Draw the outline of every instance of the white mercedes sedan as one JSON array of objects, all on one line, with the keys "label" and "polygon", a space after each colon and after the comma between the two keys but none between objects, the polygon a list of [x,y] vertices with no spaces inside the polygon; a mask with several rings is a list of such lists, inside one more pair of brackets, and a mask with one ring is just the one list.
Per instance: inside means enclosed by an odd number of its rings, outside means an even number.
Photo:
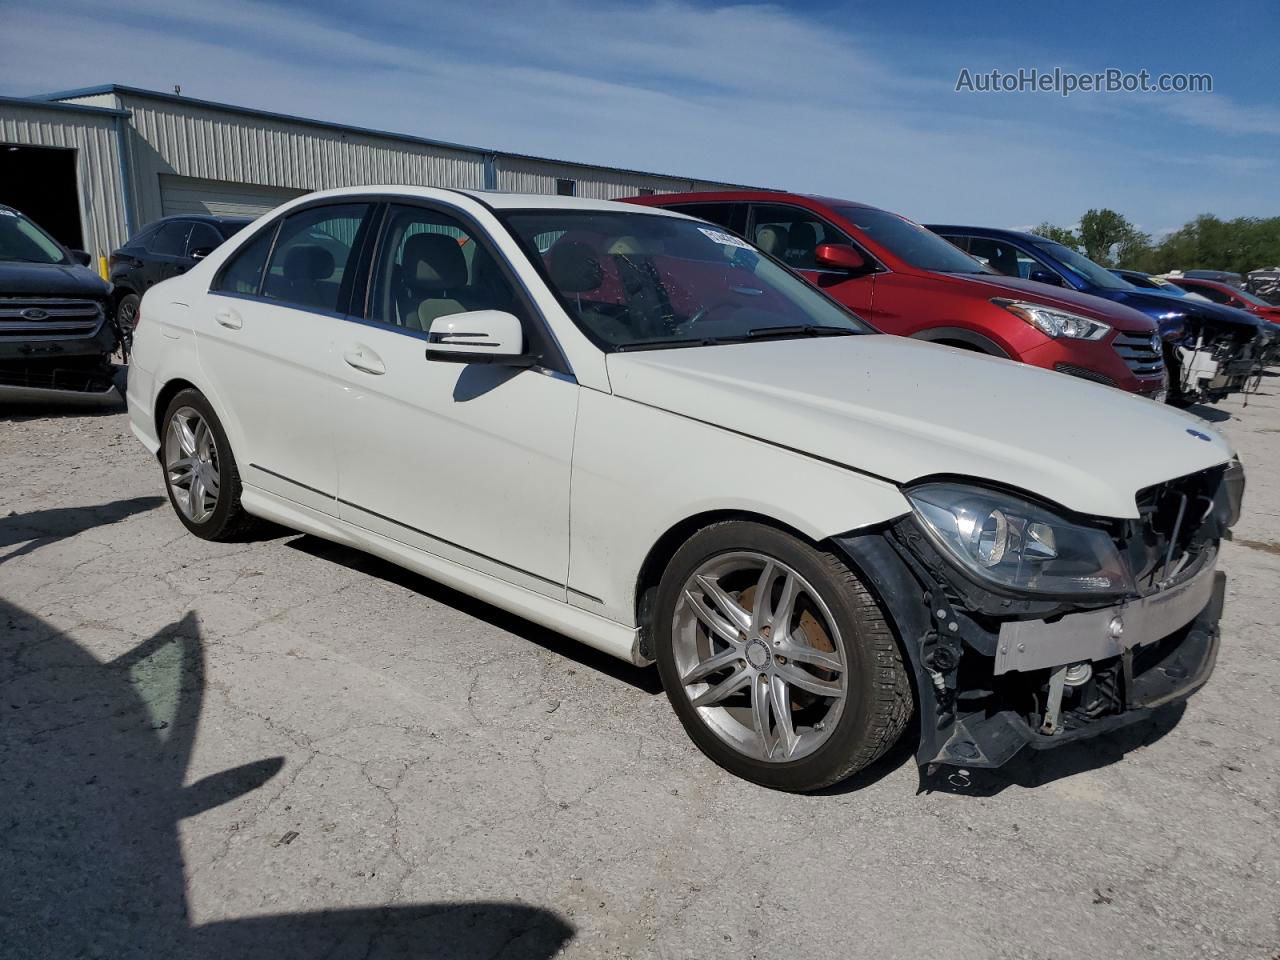
[{"label": "white mercedes sedan", "polygon": [[1214,668],[1225,578],[1216,569],[1217,544],[1238,516],[1244,473],[1224,439],[1197,419],[1119,391],[1027,366],[879,333],[738,235],[674,212],[612,202],[390,186],[313,193],[272,211],[181,276],[150,289],[140,307],[127,388],[132,431],[157,458],[176,515],[195,536],[234,539],[257,517],[373,553],[635,664],[656,663],[673,708],[698,748],[732,773],[777,789],[800,791],[828,786],[877,760],[918,716],[920,765],[999,766],[1024,747],[1042,749],[1112,730],[1199,689]]}]

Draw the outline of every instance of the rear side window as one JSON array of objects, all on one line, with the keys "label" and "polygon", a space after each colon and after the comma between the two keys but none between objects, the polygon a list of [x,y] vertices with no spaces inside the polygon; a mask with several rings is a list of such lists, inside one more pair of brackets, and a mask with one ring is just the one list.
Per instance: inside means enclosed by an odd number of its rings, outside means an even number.
[{"label": "rear side window", "polygon": [[283,221],[266,273],[262,294],[269,299],[324,312],[339,312],[340,296],[349,266],[356,267],[355,245],[370,207],[365,202],[310,208],[289,216]]},{"label": "rear side window", "polygon": [[674,205],[669,208],[684,214],[724,226],[740,234],[745,231],[745,205],[738,203],[717,203],[694,203]]},{"label": "rear side window", "polygon": [[174,221],[162,225],[148,241],[146,250],[153,254],[165,256],[184,257],[186,253],[186,241],[192,225],[190,221]]},{"label": "rear side window", "polygon": [[215,290],[236,294],[253,296],[259,293],[267,257],[270,253],[273,241],[277,231],[275,227],[269,227],[258,234],[230,258],[214,285]]}]

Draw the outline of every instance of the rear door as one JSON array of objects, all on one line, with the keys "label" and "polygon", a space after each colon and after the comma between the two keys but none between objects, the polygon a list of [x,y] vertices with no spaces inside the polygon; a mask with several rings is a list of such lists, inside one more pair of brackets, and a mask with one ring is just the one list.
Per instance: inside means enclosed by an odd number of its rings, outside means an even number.
[{"label": "rear door", "polygon": [[871,270],[854,275],[844,270],[835,270],[817,266],[814,249],[820,244],[841,244],[855,246],[871,264],[873,258],[846,233],[813,211],[788,204],[756,204],[751,204],[747,238],[760,248],[799,272],[809,281],[868,321],[873,321],[875,274]]},{"label": "rear door", "polygon": [[343,366],[335,345],[347,327],[344,322],[371,216],[372,203],[347,201],[299,208],[258,233],[222,267],[196,317],[198,354],[221,404],[234,423],[237,458],[243,481],[319,511],[336,515],[337,472],[333,444],[333,423],[338,411]]}]

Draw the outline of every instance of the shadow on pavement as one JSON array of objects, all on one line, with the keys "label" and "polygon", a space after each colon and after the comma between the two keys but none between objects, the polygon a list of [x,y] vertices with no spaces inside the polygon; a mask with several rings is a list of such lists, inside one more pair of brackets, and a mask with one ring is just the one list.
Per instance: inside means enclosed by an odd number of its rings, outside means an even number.
[{"label": "shadow on pavement", "polygon": [[314,557],[336,563],[353,570],[399,585],[542,647],[558,655],[623,682],[650,695],[662,694],[661,682],[656,669],[635,667],[576,641],[411,571],[358,550],[340,545],[309,535],[303,535],[289,542],[288,546]]},{"label": "shadow on pavement", "polygon": [[1211,423],[1220,423],[1228,421],[1232,418],[1229,411],[1220,409],[1202,404],[1193,404],[1185,408],[1185,411]]},{"label": "shadow on pavement", "polygon": [[410,958],[551,957],[573,937],[573,929],[553,912],[517,903],[447,902],[263,916],[193,926],[189,915],[179,821],[253,792],[274,778],[284,765],[282,757],[265,757],[183,787],[205,690],[203,646],[197,621],[191,614],[109,663],[98,662],[66,634],[12,604],[0,601],[0,916],[5,958],[101,956],[116,958],[235,958],[245,960],[309,958]]},{"label": "shadow on pavement", "polygon": [[1013,786],[1033,788],[1061,779],[1104,767],[1122,760],[1131,752],[1155,743],[1175,728],[1185,712],[1186,703],[1176,703],[1156,710],[1146,719],[1099,737],[1041,751],[1025,748],[999,769],[969,769],[962,775],[957,767],[943,766],[932,776],[921,770],[919,792],[941,792],[969,796],[992,797]]},{"label": "shadow on pavement", "polygon": [[93,506],[49,508],[0,518],[0,549],[24,542],[24,547],[0,558],[0,564],[32,552],[40,547],[153,509],[165,502],[164,497],[146,496],[109,502]]}]

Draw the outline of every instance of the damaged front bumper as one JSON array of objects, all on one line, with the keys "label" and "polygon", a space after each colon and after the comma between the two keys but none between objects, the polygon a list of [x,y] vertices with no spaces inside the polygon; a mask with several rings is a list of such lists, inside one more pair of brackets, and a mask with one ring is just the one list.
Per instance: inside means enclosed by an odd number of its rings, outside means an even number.
[{"label": "damaged front bumper", "polygon": [[1148,593],[1108,605],[1053,605],[999,597],[974,589],[935,553],[910,517],[878,530],[855,533],[835,540],[859,569],[897,627],[914,673],[920,720],[917,760],[921,766],[944,764],[973,768],[1002,766],[1023,748],[1045,749],[1104,734],[1143,719],[1159,707],[1186,699],[1207,682],[1216,662],[1226,576],[1216,569],[1217,541],[1206,544],[1176,579]]}]

